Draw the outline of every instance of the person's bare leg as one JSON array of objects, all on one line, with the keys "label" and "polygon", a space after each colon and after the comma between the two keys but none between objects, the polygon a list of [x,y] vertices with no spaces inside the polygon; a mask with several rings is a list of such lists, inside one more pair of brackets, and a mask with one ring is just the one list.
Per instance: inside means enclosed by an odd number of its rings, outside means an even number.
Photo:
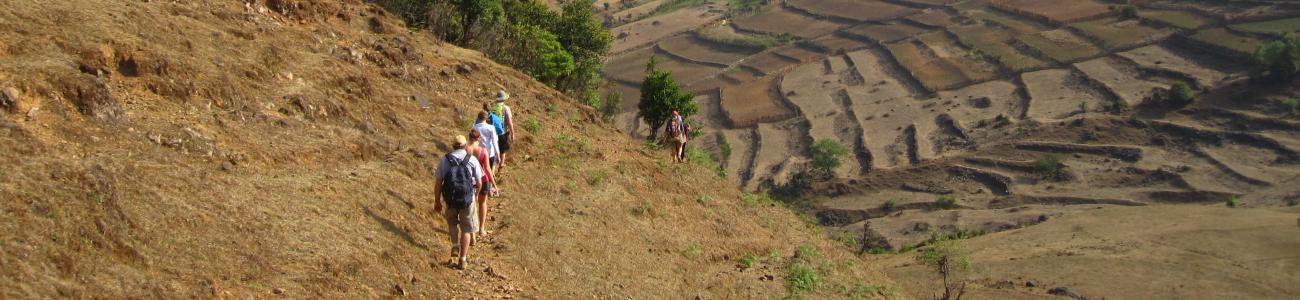
[{"label": "person's bare leg", "polygon": [[461,234],[460,238],[461,242],[460,244],[460,248],[459,269],[467,269],[468,254],[469,248],[469,244],[471,237],[471,233],[466,232],[466,233]]},{"label": "person's bare leg", "polygon": [[479,201],[477,201],[478,208],[477,217],[478,215],[479,231],[475,234],[480,235],[484,235],[490,233],[490,232],[486,230],[486,221],[488,206],[488,202],[490,194],[486,193],[480,195]]},{"label": "person's bare leg", "polygon": [[457,252],[458,248],[456,248],[462,244],[458,244],[459,240],[459,227],[456,223],[448,222],[448,236],[451,245],[450,250],[450,256],[453,264],[458,257]]}]

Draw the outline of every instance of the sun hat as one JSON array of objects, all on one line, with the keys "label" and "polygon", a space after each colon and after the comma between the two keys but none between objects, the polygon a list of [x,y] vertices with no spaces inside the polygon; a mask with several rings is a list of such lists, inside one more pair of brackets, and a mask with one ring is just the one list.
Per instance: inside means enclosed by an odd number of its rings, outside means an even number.
[{"label": "sun hat", "polygon": [[453,145],[454,148],[459,149],[465,147],[468,143],[468,139],[463,135],[457,135],[454,140]]},{"label": "sun hat", "polygon": [[497,91],[494,98],[495,102],[503,102],[508,99],[510,98],[510,96],[507,92],[503,90],[498,90],[500,91]]}]

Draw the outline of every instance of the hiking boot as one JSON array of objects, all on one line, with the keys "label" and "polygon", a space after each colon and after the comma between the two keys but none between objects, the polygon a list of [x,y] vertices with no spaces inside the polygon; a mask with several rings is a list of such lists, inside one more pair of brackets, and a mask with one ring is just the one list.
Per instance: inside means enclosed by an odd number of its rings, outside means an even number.
[{"label": "hiking boot", "polygon": [[463,270],[467,270],[468,268],[468,259],[467,257],[463,257],[459,259],[458,269]]}]

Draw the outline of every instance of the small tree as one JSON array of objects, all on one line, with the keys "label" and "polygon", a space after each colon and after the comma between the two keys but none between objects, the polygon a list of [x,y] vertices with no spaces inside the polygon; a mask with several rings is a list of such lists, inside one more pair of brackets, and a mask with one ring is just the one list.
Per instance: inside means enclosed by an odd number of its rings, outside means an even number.
[{"label": "small tree", "polygon": [[1173,84],[1170,89],[1170,100],[1176,105],[1183,105],[1190,104],[1194,97],[1193,92],[1189,85],[1184,82],[1180,81]]},{"label": "small tree", "polygon": [[814,143],[810,148],[811,161],[810,164],[813,170],[825,176],[833,175],[835,170],[842,165],[841,158],[849,152],[845,148],[835,141],[830,139],[821,139]]},{"label": "small tree", "polygon": [[1119,13],[1120,18],[1125,19],[1130,19],[1138,17],[1138,7],[1132,4],[1128,4],[1121,9]]},{"label": "small tree", "polygon": [[1263,44],[1258,48],[1253,56],[1254,66],[1253,77],[1278,82],[1286,82],[1296,77],[1300,72],[1300,42],[1288,34],[1276,40]]},{"label": "small tree", "polygon": [[659,130],[672,116],[672,111],[678,111],[681,115],[683,120],[697,112],[698,108],[694,100],[694,95],[684,91],[674,80],[671,72],[658,69],[656,65],[656,59],[653,55],[647,63],[646,74],[640,89],[641,96],[638,105],[638,117],[642,118],[651,128],[650,140],[654,140],[657,136]]},{"label": "small tree", "polygon": [[494,24],[502,18],[504,11],[502,1],[492,0],[454,0],[461,15],[461,19],[460,23],[461,27],[460,35],[458,39],[460,45],[469,45],[474,35],[470,32],[479,25],[489,25]]},{"label": "small tree", "polygon": [[914,259],[919,263],[932,268],[942,276],[944,292],[940,299],[949,300],[961,299],[965,291],[965,280],[958,279],[957,272],[970,268],[970,259],[956,242],[952,240],[939,240],[926,247],[919,249]]},{"label": "small tree", "polygon": [[599,109],[603,118],[608,121],[612,119],[614,115],[618,113],[621,107],[623,94],[619,91],[615,90],[607,93],[605,97],[605,100],[602,104]]}]

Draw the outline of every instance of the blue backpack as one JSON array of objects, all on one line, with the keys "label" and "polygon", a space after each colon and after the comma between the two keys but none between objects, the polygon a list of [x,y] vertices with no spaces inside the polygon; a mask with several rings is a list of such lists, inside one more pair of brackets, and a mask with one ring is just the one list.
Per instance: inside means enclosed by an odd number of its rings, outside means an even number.
[{"label": "blue backpack", "polygon": [[504,123],[502,117],[494,113],[489,113],[489,119],[495,130],[498,135],[502,135],[506,133]]},{"label": "blue backpack", "polygon": [[473,195],[475,189],[474,184],[473,172],[471,172],[467,154],[466,159],[459,159],[451,154],[446,154],[445,159],[450,167],[449,171],[442,179],[442,193],[444,200],[450,208],[465,208],[472,204],[472,200],[469,196]]}]

